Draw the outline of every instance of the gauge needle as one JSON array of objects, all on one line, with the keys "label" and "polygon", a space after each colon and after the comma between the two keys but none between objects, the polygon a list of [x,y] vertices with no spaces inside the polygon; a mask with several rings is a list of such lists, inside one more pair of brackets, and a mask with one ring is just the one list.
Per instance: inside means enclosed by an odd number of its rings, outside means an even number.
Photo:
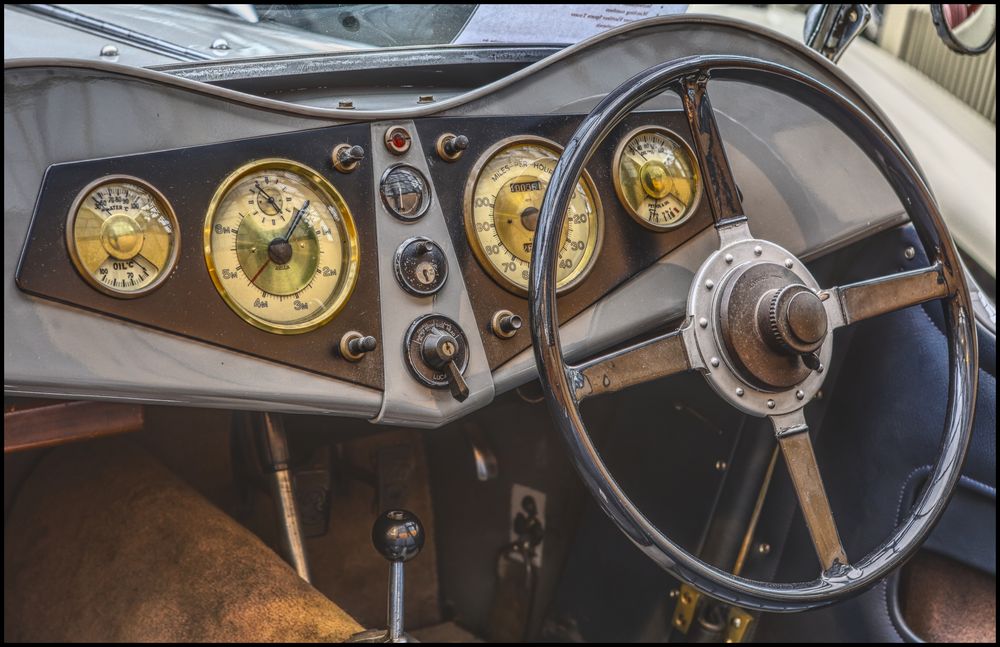
[{"label": "gauge needle", "polygon": [[266,198],[266,199],[277,211],[280,215],[281,210],[280,206],[276,202],[274,198],[269,194],[260,186],[258,182],[255,182],[255,187],[258,192]]},{"label": "gauge needle", "polygon": [[270,257],[260,268],[256,273],[250,280],[250,284],[255,284],[256,280],[269,264],[270,262]]},{"label": "gauge needle", "polygon": [[306,200],[296,212],[285,234],[282,238],[287,244],[291,236],[302,219],[310,204],[310,200]]}]

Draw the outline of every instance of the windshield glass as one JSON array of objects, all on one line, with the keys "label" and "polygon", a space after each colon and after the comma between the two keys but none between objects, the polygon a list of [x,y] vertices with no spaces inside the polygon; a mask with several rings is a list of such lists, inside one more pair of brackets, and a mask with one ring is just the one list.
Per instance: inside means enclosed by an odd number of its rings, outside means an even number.
[{"label": "windshield glass", "polygon": [[[325,4],[188,5],[70,4],[64,5],[5,5],[5,59],[51,57],[103,60],[139,66],[188,62],[226,60],[387,48],[494,43],[566,46],[635,20],[688,12],[688,4],[619,5],[514,5],[439,4],[421,5]],[[737,5],[697,5],[691,9],[700,13],[730,13],[741,11]],[[756,14],[781,12],[801,26],[801,13],[793,9],[765,10],[757,7]]]}]

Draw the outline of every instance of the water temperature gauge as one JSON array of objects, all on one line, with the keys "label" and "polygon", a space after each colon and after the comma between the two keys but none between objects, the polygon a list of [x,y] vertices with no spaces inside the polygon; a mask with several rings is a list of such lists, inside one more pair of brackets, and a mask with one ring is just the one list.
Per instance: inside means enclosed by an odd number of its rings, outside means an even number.
[{"label": "water temperature gauge", "polygon": [[613,168],[614,185],[619,198],[629,214],[642,225],[656,231],[663,231],[681,225],[694,211],[701,194],[698,170],[691,150],[678,136],[661,127],[649,126],[633,131],[625,137],[617,151]]},{"label": "water temperature gauge", "polygon": [[67,245],[71,259],[81,276],[96,289],[116,297],[131,298],[145,294],[159,286],[170,273],[178,254],[178,230],[176,217],[165,198],[151,186],[136,178],[125,176],[108,176],[84,189],[71,208],[66,230]]}]

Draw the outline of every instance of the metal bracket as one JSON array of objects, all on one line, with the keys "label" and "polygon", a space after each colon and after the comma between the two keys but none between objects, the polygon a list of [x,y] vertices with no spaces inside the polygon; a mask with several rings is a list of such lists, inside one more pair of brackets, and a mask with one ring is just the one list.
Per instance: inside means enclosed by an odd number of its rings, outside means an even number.
[{"label": "metal bracket", "polygon": [[672,626],[683,634],[687,634],[696,615],[696,610],[702,594],[688,584],[682,584],[677,595],[677,602],[673,613]]},{"label": "metal bracket", "polygon": [[812,6],[807,13],[804,29],[804,43],[835,63],[839,61],[845,50],[864,29],[872,17],[869,4],[818,4]]},{"label": "metal bracket", "polygon": [[730,607],[724,634],[724,643],[739,643],[743,641],[753,620],[753,616],[746,611],[737,607]]}]

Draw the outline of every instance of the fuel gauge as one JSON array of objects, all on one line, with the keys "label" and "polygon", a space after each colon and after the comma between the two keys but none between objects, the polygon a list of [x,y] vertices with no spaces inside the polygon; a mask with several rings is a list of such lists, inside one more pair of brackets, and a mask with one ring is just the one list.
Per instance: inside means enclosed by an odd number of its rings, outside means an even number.
[{"label": "fuel gauge", "polygon": [[430,204],[430,196],[427,183],[420,171],[408,165],[400,164],[391,167],[384,173],[380,183],[380,196],[385,207],[393,215],[403,221],[414,221],[423,216]]},{"label": "fuel gauge", "polygon": [[699,173],[691,150],[678,136],[661,127],[649,126],[631,132],[623,140],[616,153],[613,171],[614,185],[620,201],[632,217],[643,226],[658,231],[668,230],[681,224],[694,212],[701,193]]}]

